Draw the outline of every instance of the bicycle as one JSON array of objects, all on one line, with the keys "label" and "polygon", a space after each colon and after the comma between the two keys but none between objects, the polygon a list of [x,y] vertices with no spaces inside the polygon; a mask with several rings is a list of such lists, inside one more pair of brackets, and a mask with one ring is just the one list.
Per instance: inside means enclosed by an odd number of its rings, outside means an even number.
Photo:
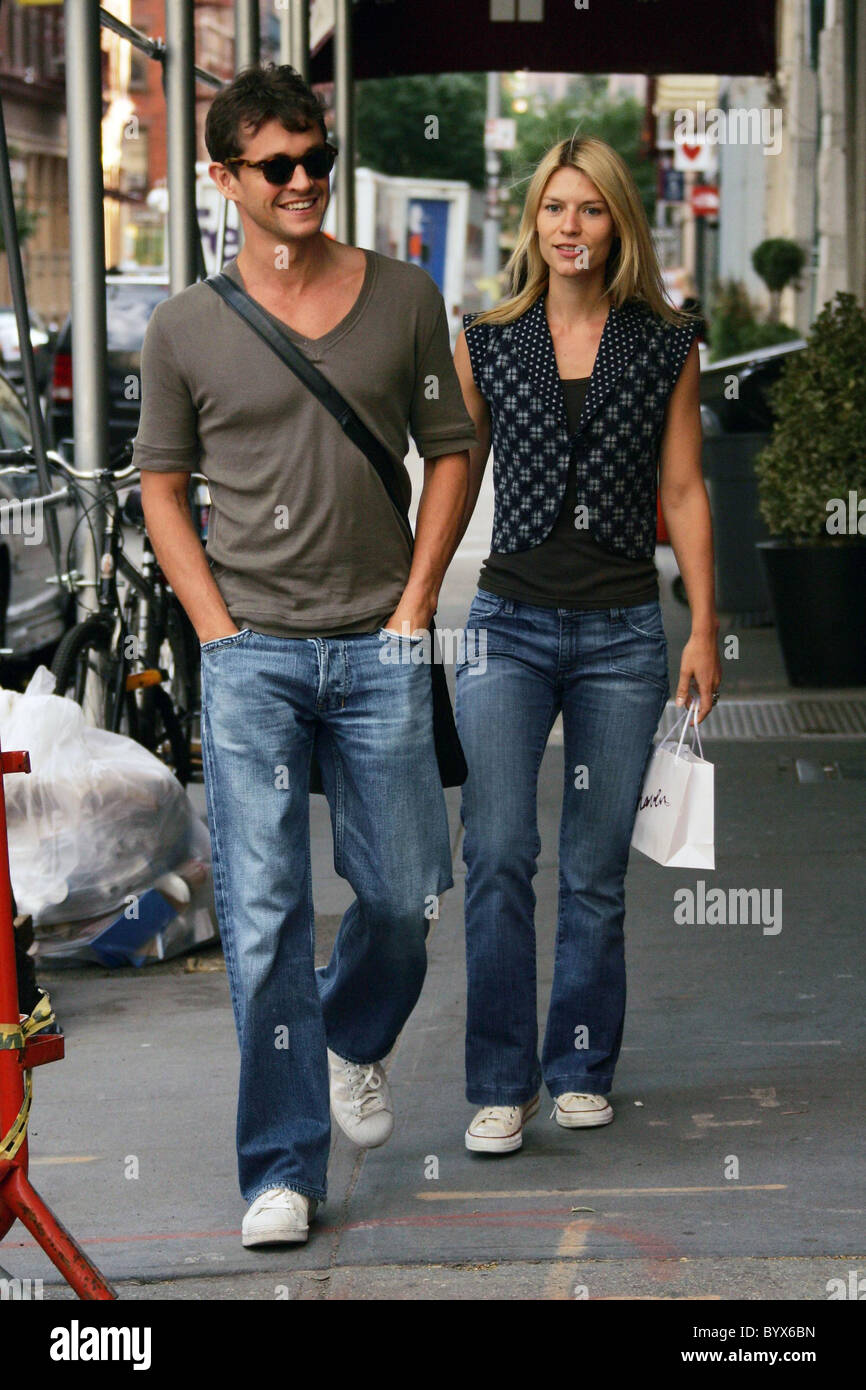
[{"label": "bicycle", "polygon": [[[131,736],[166,762],[183,786],[190,780],[193,725],[198,716],[198,644],[187,616],[166,582],[146,535],[139,491],[132,486],[139,473],[127,461],[132,454],[129,443],[110,459],[108,468],[90,474],[76,469],[58,454],[49,453],[49,465],[63,475],[81,501],[83,520],[98,506],[104,518],[98,546],[97,609],[73,626],[59,642],[52,664],[56,694],[75,699],[95,726]],[[137,567],[124,551],[123,523],[136,527],[142,535],[142,563]],[[82,579],[69,564],[69,552],[63,581],[73,592],[95,582]],[[18,459],[33,458],[27,450],[0,452],[0,463],[14,453]],[[122,503],[118,491],[127,485],[131,488]],[[125,580],[125,591],[121,595],[117,579]],[[84,484],[96,484],[91,494]]]}]

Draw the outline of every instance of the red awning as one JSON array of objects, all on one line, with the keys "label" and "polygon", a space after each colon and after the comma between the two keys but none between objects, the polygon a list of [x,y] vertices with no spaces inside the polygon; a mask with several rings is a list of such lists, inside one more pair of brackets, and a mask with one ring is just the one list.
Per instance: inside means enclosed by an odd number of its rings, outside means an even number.
[{"label": "red awning", "polygon": [[[577,9],[573,0],[416,0],[363,0],[353,8],[355,77],[359,79],[421,73],[469,71],[532,71],[667,74],[682,73],[761,76],[776,70],[775,0],[715,0],[591,0],[587,9]],[[311,57],[312,82],[331,82],[333,43],[328,35]]]}]

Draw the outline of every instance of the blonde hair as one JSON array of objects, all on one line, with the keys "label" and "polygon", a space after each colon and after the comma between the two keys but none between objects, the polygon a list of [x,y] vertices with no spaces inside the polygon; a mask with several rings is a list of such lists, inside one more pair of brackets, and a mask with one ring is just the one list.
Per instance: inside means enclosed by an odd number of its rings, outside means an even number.
[{"label": "blonde hair", "polygon": [[591,180],[607,203],[613,219],[615,238],[605,269],[605,291],[617,309],[629,300],[642,301],[654,314],[667,321],[679,324],[691,322],[694,316],[677,311],[667,299],[658,260],[643,204],[628,166],[613,148],[597,138],[572,137],[556,144],[542,159],[529,182],[517,242],[506,268],[508,292],[504,300],[479,315],[473,322],[508,323],[523,315],[548,288],[550,269],[538,249],[537,214],[549,179],[561,168],[574,168]]}]

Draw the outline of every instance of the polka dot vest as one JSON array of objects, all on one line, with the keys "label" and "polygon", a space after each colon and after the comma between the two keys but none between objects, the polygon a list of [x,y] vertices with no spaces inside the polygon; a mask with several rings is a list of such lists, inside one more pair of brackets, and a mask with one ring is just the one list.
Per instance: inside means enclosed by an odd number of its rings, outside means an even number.
[{"label": "polka dot vest", "polygon": [[519,318],[508,324],[480,324],[473,328],[476,313],[463,316],[474,381],[490,406],[495,498],[491,550],[504,554],[528,549],[546,539],[561,509],[571,457],[576,459],[579,501],[588,507],[590,534],[610,550],[636,559],[653,557],[655,547],[658,456],[666,406],[695,335],[695,326],[681,327],[659,319],[635,300],[609,312],[576,433],[569,435],[565,403],[545,310],[543,295]]}]

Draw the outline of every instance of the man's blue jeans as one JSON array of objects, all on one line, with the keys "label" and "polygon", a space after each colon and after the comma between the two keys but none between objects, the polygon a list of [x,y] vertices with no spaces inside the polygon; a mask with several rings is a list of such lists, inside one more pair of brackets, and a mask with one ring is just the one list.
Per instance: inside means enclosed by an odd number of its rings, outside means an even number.
[{"label": "man's blue jeans", "polygon": [[[388,1053],[419,996],[426,970],[426,934],[435,896],[452,885],[448,820],[433,744],[430,666],[410,661],[415,639],[366,634],[332,638],[286,639],[246,629],[202,646],[202,744],[217,909],[241,1054],[237,1133],[240,1189],[248,1202],[270,1187],[284,1186],[324,1201],[330,1138],[329,1091],[326,1046],[353,1063],[377,1062]],[[314,746],[331,812],[335,867],[357,895],[342,920],[329,965],[315,972],[309,821],[309,772]]]},{"label": "man's blue jeans", "polygon": [[[657,726],[669,692],[667,649],[659,603],[596,611],[540,608],[479,591],[471,606],[467,627],[486,631],[486,663],[460,662],[457,669],[457,722],[470,773],[463,790],[468,998],[466,1053],[467,1099],[474,1104],[520,1105],[537,1094],[542,1077],[552,1096],[568,1091],[602,1094],[610,1092],[622,1037],[626,992],[624,944],[624,880],[638,799]],[[540,849],[536,805],[538,772],[552,726],[561,710],[564,736],[564,790],[559,849],[559,896],[553,984],[541,1061],[538,1057],[534,878]]]}]

